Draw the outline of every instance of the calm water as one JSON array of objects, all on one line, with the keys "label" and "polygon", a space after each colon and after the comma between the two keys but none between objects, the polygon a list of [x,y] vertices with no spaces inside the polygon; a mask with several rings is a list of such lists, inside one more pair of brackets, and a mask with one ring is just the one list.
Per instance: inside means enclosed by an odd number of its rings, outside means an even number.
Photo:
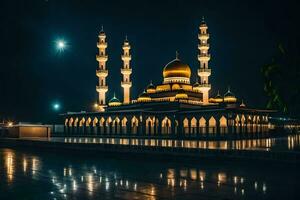
[{"label": "calm water", "polygon": [[300,199],[300,178],[299,167],[291,164],[257,163],[250,163],[215,161],[200,161],[195,163],[155,160],[149,160],[134,158],[123,158],[111,156],[104,156],[100,154],[87,155],[83,152],[79,155],[65,152],[65,153],[23,151],[10,149],[0,149],[0,200],[25,199],[131,199],[253,199]]},{"label": "calm water", "polygon": [[117,144],[121,145],[144,146],[157,146],[161,147],[184,148],[214,149],[233,150],[251,150],[274,151],[300,151],[300,134],[296,135],[292,135],[287,137],[279,138],[257,139],[239,140],[229,141],[207,141],[185,140],[157,139],[145,139],[107,138],[78,137],[55,138],[47,139],[54,142],[75,143],[83,143],[106,144]]}]

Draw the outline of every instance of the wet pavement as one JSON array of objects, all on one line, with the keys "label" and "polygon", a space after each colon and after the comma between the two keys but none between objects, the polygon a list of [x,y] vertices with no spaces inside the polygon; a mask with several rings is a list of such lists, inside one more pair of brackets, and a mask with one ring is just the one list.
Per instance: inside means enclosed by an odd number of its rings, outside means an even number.
[{"label": "wet pavement", "polygon": [[106,156],[101,153],[92,154],[63,152],[62,153],[42,151],[29,151],[0,148],[0,200],[13,199],[127,199],[251,199],[299,199],[300,179],[299,166],[284,163],[262,162],[233,162],[200,160],[199,162],[173,161],[159,160],[154,158],[150,160],[138,158]]}]

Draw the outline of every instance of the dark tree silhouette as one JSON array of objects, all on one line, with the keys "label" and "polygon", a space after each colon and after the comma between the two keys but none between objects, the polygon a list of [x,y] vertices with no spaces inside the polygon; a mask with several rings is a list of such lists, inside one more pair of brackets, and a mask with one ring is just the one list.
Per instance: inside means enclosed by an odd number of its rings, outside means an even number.
[{"label": "dark tree silhouette", "polygon": [[299,48],[295,43],[288,46],[279,45],[277,51],[275,55],[270,63],[263,66],[261,70],[264,77],[264,89],[268,97],[267,108],[274,109],[290,115],[295,117],[299,117],[300,99],[300,59]]}]

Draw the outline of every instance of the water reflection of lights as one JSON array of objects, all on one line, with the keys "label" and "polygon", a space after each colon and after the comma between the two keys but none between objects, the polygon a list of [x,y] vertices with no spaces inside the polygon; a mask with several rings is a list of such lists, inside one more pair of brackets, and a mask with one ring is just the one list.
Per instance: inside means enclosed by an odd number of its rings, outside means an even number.
[{"label": "water reflection of lights", "polygon": [[11,152],[7,152],[5,159],[6,165],[6,170],[7,178],[8,182],[12,182],[14,177],[14,154]]},{"label": "water reflection of lights", "polygon": [[27,159],[25,157],[23,160],[23,172],[25,173],[27,170]]},{"label": "water reflection of lights", "polygon": [[222,184],[226,183],[226,174],[224,172],[220,172],[219,174],[218,172],[218,183],[219,185]]},{"label": "water reflection of lights", "polygon": [[[80,169],[79,169],[68,166],[59,168],[57,175],[53,170],[47,170],[50,174],[49,179],[54,187],[51,192],[52,197],[59,199],[63,197],[68,198],[70,193],[81,192],[87,190],[89,195],[94,195],[98,193],[98,189],[102,189],[106,192],[110,192],[120,188],[122,190],[138,192],[145,191],[146,194],[151,195],[150,199],[155,199],[157,194],[161,194],[160,186],[158,187],[155,185],[147,183],[147,185],[141,184],[135,180],[128,180],[113,171],[106,171],[100,170],[95,166],[88,168],[84,167]],[[252,190],[265,195],[267,191],[267,186],[266,182],[262,182],[255,180],[248,179],[248,177],[237,176],[236,174],[231,174],[226,171],[222,171],[212,172],[196,168],[176,168],[174,167],[154,174],[155,179],[159,180],[159,183],[166,186],[172,193],[177,191],[179,187],[183,191],[189,191],[195,187],[200,191],[218,186],[218,190],[225,189],[231,186],[231,192],[237,195],[248,195],[250,189],[247,185],[251,186]],[[32,173],[36,173],[36,177],[40,177],[40,175],[41,165],[39,158],[35,157],[31,158],[23,157],[19,160],[20,164],[20,170],[26,173],[30,169],[32,169]],[[5,155],[6,163],[7,177],[8,181],[13,181],[14,166],[19,166],[12,153],[8,153]],[[79,173],[83,170],[82,174]]]},{"label": "water reflection of lights", "polygon": [[32,158],[32,173],[34,176],[37,170],[37,159],[36,158]]},{"label": "water reflection of lights", "polygon": [[73,180],[73,190],[76,191],[77,189],[77,185],[75,180]]},{"label": "water reflection of lights", "polygon": [[89,192],[93,192],[94,187],[93,189],[94,186],[93,185],[93,178],[92,174],[88,174],[87,179],[87,188]]},{"label": "water reflection of lights", "polygon": [[[199,149],[218,149],[227,150],[231,149],[242,150],[259,149],[269,151],[275,144],[277,139],[256,139],[221,141],[206,141],[184,140],[162,139],[138,139],[116,138],[89,138],[85,137],[79,138],[72,137],[62,138],[62,142],[69,143],[81,143],[106,144],[130,145],[135,146],[154,146],[178,148]],[[300,147],[300,135],[294,136],[288,136],[288,148],[292,149],[296,146]],[[52,138],[51,141],[61,141],[61,139],[57,138]]]},{"label": "water reflection of lights", "polygon": [[265,183],[264,182],[262,187],[263,193],[266,193],[267,188]]},{"label": "water reflection of lights", "polygon": [[205,179],[206,173],[204,171],[200,170],[199,173],[199,177],[201,182],[202,180],[202,183]]}]

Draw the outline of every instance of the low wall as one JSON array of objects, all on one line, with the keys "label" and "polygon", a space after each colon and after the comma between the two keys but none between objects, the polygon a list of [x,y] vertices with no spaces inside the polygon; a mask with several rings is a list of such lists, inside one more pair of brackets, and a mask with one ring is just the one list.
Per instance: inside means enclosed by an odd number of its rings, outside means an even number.
[{"label": "low wall", "polygon": [[18,138],[35,137],[45,138],[50,137],[50,133],[51,131],[49,127],[48,126],[36,125],[29,125],[31,126],[25,125],[19,125],[17,126],[16,126],[8,128],[7,134],[6,137]]}]

